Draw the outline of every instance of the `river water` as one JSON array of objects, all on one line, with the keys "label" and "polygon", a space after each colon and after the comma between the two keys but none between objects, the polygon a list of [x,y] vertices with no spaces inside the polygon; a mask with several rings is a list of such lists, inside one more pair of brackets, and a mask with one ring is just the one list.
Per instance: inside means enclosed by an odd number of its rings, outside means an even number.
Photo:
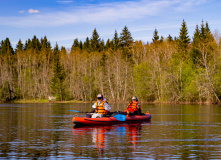
[{"label": "river water", "polygon": [[[142,108],[143,112],[149,111],[152,116],[151,122],[145,123],[122,124],[107,126],[87,127],[75,128],[71,121],[75,113],[66,110],[91,111],[91,104],[60,104],[52,103],[50,104],[0,104],[0,159],[100,159],[178,159],[221,159],[221,106],[211,105],[173,105],[157,104],[153,105],[147,104],[142,104]],[[110,104],[113,110],[124,110],[127,104]],[[77,116],[84,116],[84,114],[80,114]]]}]

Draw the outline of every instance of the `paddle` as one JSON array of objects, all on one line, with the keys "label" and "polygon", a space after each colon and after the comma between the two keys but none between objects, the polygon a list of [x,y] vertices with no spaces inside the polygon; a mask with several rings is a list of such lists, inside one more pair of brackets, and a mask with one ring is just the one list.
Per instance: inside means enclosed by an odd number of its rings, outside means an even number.
[{"label": "paddle", "polygon": [[[89,113],[91,112],[86,112],[74,110],[66,110],[68,111],[80,113]],[[110,112],[111,114],[115,113],[115,114],[119,112]]]},{"label": "paddle", "polygon": [[80,113],[90,113],[88,112],[78,111],[76,110],[66,110],[68,111]]},{"label": "paddle", "polygon": [[112,116],[119,121],[125,121],[125,118],[126,116],[122,114],[119,114]]}]

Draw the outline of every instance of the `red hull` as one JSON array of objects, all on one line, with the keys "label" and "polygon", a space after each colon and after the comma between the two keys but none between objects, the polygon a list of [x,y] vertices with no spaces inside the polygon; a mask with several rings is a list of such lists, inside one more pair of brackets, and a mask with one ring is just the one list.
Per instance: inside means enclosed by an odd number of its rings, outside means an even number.
[{"label": "red hull", "polygon": [[144,114],[146,115],[137,115],[126,117],[125,121],[119,121],[113,117],[94,118],[78,117],[74,117],[72,120],[73,123],[77,125],[109,125],[123,123],[129,123],[145,121],[149,121],[151,119],[151,115],[148,113]]}]

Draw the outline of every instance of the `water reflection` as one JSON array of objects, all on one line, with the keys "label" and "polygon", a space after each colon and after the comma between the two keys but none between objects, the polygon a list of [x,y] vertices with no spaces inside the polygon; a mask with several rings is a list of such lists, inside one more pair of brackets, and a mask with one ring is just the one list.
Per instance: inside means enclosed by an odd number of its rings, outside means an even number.
[{"label": "water reflection", "polygon": [[[221,159],[221,106],[173,105],[142,105],[143,110],[149,110],[152,115],[152,119],[151,123],[133,124],[124,124],[108,126],[87,127],[79,128],[72,128],[73,124],[71,120],[75,113],[66,111],[71,110],[87,111],[91,109],[91,104],[24,104],[20,105],[12,104],[8,105],[2,104],[0,106],[0,159],[76,159],[149,159],[147,158],[156,159]],[[119,106],[112,105],[113,110],[123,110],[126,106],[123,104]],[[83,114],[78,116],[84,116]]]},{"label": "water reflection", "polygon": [[136,153],[135,152],[137,148],[137,144],[141,135],[142,125],[148,126],[147,129],[149,128],[150,124],[150,122],[146,122],[141,123],[135,123],[127,124],[129,123],[113,125],[101,126],[91,126],[77,127],[73,127],[72,131],[74,144],[76,141],[84,143],[86,141],[91,140],[92,144],[92,146],[96,152],[98,157],[102,157],[104,152],[106,148],[110,148],[110,143],[113,139],[113,136],[117,136],[114,139],[115,142],[120,144],[124,143],[133,144],[128,148],[132,148],[132,152]]}]

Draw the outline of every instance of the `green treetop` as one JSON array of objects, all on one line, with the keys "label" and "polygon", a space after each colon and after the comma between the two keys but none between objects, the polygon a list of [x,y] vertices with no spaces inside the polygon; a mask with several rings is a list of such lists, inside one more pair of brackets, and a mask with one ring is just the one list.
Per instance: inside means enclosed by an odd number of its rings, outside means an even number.
[{"label": "green treetop", "polygon": [[96,30],[96,27],[93,32],[92,37],[90,40],[91,51],[99,51],[100,49],[100,39],[98,34]]},{"label": "green treetop", "polygon": [[193,44],[194,44],[200,40],[200,31],[198,25],[196,25],[196,27],[193,38]]},{"label": "green treetop", "polygon": [[172,36],[169,34],[167,38],[167,40],[168,42],[172,42],[173,40]]},{"label": "green treetop", "polygon": [[162,37],[161,35],[160,42],[163,43],[164,39],[163,35]]},{"label": "green treetop", "polygon": [[74,38],[74,42],[72,46],[73,47],[79,47],[79,42],[77,37],[75,40]]},{"label": "green treetop", "polygon": [[41,49],[41,44],[38,38],[34,35],[33,39],[32,37],[31,48],[37,51],[38,53]]},{"label": "green treetop", "polygon": [[208,23],[207,21],[206,24],[205,29],[206,33],[211,33]]},{"label": "green treetop", "polygon": [[104,40],[102,39],[100,42],[99,49],[100,47],[100,51],[103,51],[105,48]]},{"label": "green treetop", "polygon": [[213,41],[214,39],[212,35],[209,27],[208,23],[207,21],[204,27],[204,21],[202,20],[201,28],[200,33],[200,37],[203,43],[204,42],[205,43],[209,41]]},{"label": "green treetop", "polygon": [[120,43],[122,47],[128,48],[132,46],[133,40],[133,39],[130,32],[126,26],[125,26],[120,35]]},{"label": "green treetop", "polygon": [[83,49],[88,50],[89,50],[90,45],[90,41],[88,37],[87,36],[86,40],[83,45]]},{"label": "green treetop", "polygon": [[41,46],[42,48],[51,49],[51,45],[49,41],[48,41],[46,36],[43,37],[45,38],[41,38]]},{"label": "green treetop", "polygon": [[107,39],[105,46],[106,49],[109,49],[110,47],[110,39]]},{"label": "green treetop", "polygon": [[152,41],[155,42],[157,42],[159,39],[158,32],[156,28],[155,29],[153,35]]},{"label": "green treetop", "polygon": [[119,47],[119,40],[117,31],[115,30],[113,41],[113,48],[114,46],[113,50],[116,51],[117,51],[117,50]]},{"label": "green treetop", "polygon": [[76,40],[75,38],[72,46],[71,48],[72,52],[74,50],[78,50],[76,49],[80,48],[79,42],[77,37]]},{"label": "green treetop", "polygon": [[82,41],[81,40],[79,43],[79,47],[82,51],[83,45]]},{"label": "green treetop", "polygon": [[201,40],[200,39],[200,31],[198,25],[196,25],[196,27],[193,38],[191,52],[190,51],[191,59],[192,59],[194,64],[197,64],[199,60],[200,53],[199,52],[199,44]]},{"label": "green treetop", "polygon": [[1,44],[0,55],[9,55],[14,54],[14,51],[11,45],[9,38],[7,38],[3,41],[1,41]]},{"label": "green treetop", "polygon": [[127,59],[131,59],[130,47],[131,48],[133,44],[133,39],[130,32],[126,26],[125,26],[120,35],[120,44],[122,48],[122,57]]},{"label": "green treetop", "polygon": [[19,40],[17,45],[16,46],[15,52],[17,53],[19,51],[23,51],[24,49],[24,45],[23,45],[21,40]]},{"label": "green treetop", "polygon": [[178,41],[178,50],[181,54],[182,56],[186,56],[188,44],[190,43],[190,39],[188,35],[188,30],[186,24],[187,23],[183,20],[181,27],[179,36]]}]

